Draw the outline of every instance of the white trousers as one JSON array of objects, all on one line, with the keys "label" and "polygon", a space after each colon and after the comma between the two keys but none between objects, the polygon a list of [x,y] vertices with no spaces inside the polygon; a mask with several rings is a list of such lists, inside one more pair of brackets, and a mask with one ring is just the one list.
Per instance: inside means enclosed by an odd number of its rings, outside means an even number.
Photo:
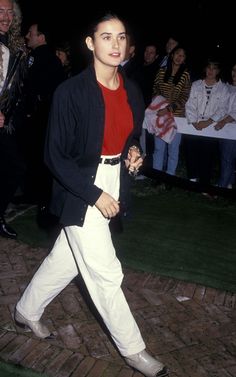
[{"label": "white trousers", "polygon": [[[127,303],[121,287],[123,276],[121,265],[116,255],[109,228],[109,222],[95,206],[89,206],[83,227],[73,226],[66,227],[59,235],[51,252],[45,259],[39,268],[17,304],[17,310],[28,320],[37,321],[41,318],[46,306],[64,289],[77,274],[81,274],[92,299],[120,352],[124,356],[135,354],[143,350],[145,345],[137,325]],[[95,184],[110,194],[118,200],[119,190],[120,164],[113,166],[99,163]],[[74,256],[79,267],[79,273],[76,265]]]}]

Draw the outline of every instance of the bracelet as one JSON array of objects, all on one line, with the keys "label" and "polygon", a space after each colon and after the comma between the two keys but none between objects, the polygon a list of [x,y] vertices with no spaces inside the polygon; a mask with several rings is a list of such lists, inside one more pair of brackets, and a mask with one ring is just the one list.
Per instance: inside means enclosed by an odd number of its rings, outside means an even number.
[{"label": "bracelet", "polygon": [[135,145],[132,146],[128,148],[131,149],[133,149],[138,151],[139,153],[140,151],[140,149]]}]

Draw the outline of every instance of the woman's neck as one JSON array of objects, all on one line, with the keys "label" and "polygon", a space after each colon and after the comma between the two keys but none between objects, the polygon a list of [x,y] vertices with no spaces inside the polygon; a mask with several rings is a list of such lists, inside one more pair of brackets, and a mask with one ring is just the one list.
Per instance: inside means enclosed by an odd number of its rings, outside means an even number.
[{"label": "woman's neck", "polygon": [[177,64],[173,62],[172,63],[172,74],[171,72],[172,76],[175,76],[179,69],[180,69],[181,65],[182,64]]},{"label": "woman's neck", "polygon": [[204,80],[206,85],[211,86],[215,85],[218,81],[218,80],[210,78],[205,78],[205,80]]},{"label": "woman's neck", "polygon": [[115,90],[119,87],[120,83],[118,72],[118,67],[106,67],[102,69],[100,66],[99,68],[95,66],[96,77],[98,82],[109,89],[114,90]]}]

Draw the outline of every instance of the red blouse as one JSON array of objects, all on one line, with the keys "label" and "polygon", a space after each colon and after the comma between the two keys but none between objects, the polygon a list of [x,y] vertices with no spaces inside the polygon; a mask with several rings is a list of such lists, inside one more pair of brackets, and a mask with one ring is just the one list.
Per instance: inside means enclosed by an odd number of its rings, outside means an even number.
[{"label": "red blouse", "polygon": [[102,151],[102,155],[116,155],[122,152],[123,149],[128,136],[133,128],[133,116],[132,112],[128,103],[127,94],[124,88],[122,76],[119,74],[120,84],[116,90],[112,90],[105,87],[100,83],[98,83],[102,91],[105,104],[105,124],[104,137]]}]

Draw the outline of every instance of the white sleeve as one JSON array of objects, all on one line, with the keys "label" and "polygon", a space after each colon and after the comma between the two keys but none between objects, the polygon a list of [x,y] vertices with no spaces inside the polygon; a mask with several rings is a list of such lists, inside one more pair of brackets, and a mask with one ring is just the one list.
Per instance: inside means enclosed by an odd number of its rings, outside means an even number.
[{"label": "white sleeve", "polygon": [[228,110],[228,115],[230,115],[236,122],[236,92],[230,94]]},{"label": "white sleeve", "polygon": [[185,110],[186,118],[188,123],[194,123],[198,121],[198,104],[197,95],[199,84],[198,86],[199,81],[196,81],[192,83],[192,84],[189,97],[185,105]]}]

